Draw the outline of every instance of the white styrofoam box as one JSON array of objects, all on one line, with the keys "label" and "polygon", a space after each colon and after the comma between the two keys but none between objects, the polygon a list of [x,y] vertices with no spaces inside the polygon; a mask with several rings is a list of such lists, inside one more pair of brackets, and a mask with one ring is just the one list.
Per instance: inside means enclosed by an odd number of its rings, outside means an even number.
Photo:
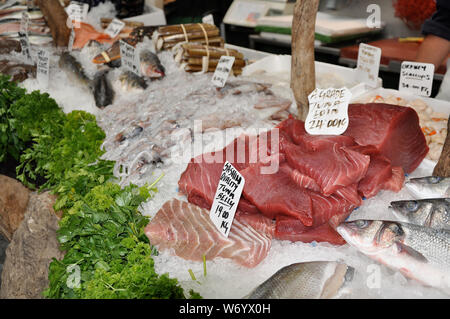
[{"label": "white styrofoam box", "polygon": [[391,96],[395,96],[409,101],[417,99],[421,99],[435,111],[443,114],[450,115],[450,101],[439,100],[434,98],[419,96],[409,93],[405,92],[401,92],[397,90],[393,89],[378,88],[376,89],[370,90],[358,95],[353,94],[352,101],[362,100],[368,97],[374,96],[378,95],[384,98]]},{"label": "white styrofoam box", "polygon": [[[283,79],[286,81],[290,81],[291,64],[291,55],[277,55],[271,54],[247,66],[243,70],[243,75],[248,76],[264,73],[267,75],[274,74],[283,74]],[[339,81],[336,81],[336,85],[344,83],[353,83],[348,87],[354,95],[354,91],[359,95],[371,90],[372,88],[366,84],[359,82],[356,77],[356,69],[315,61],[316,78],[320,78],[322,76],[332,76],[339,77]],[[378,83],[377,87],[382,87],[382,82],[381,78],[378,78]],[[328,82],[333,82],[332,79]]]},{"label": "white styrofoam box", "polygon": [[268,56],[275,55],[270,53],[255,50],[226,43],[225,46],[227,48],[236,50],[240,52],[244,55],[244,59],[246,59],[250,61],[255,61],[259,60]]},{"label": "white styrofoam box", "polygon": [[149,26],[166,25],[167,23],[164,11],[163,10],[156,7],[151,4],[152,2],[148,0],[146,0],[146,1],[144,9],[144,13],[141,15],[128,18],[124,19],[126,21],[142,22],[145,26]]}]

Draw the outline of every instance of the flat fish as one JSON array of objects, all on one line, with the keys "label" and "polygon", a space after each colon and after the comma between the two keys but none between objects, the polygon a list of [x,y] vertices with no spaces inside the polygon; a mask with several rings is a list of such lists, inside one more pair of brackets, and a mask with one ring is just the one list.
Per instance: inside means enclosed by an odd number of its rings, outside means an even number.
[{"label": "flat fish", "polygon": [[344,264],[332,261],[317,261],[313,262],[295,263],[282,268],[256,288],[248,295],[244,298],[251,299],[329,299],[335,297],[346,280],[351,277],[353,269]]},{"label": "flat fish", "polygon": [[217,257],[227,258],[232,260],[238,264],[250,268],[255,267],[266,257],[271,246],[271,235],[258,232],[253,228],[240,222],[235,219],[232,225],[228,238],[221,234],[209,218],[209,211],[192,204],[176,199],[172,199],[164,204],[145,229],[145,233],[149,239],[150,243],[155,246],[160,250],[173,249],[175,254],[184,259],[202,262],[204,255],[207,260],[211,260]]}]

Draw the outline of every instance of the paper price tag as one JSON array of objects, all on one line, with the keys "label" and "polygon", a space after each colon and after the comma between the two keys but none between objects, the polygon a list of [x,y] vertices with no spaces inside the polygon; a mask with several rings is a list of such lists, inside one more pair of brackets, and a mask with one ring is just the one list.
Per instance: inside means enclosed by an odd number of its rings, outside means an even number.
[{"label": "paper price tag", "polygon": [[232,164],[226,161],[223,168],[210,213],[210,218],[218,230],[226,237],[228,237],[234,218],[235,214],[243,189],[245,182],[244,178],[236,169]]},{"label": "paper price tag", "polygon": [[26,33],[19,32],[19,40],[21,47],[22,55],[30,62],[32,62],[31,51],[30,45],[28,37]]},{"label": "paper price tag", "polygon": [[122,40],[120,40],[120,46],[121,62],[123,67],[139,76],[141,76],[140,67],[140,61],[139,54],[136,49],[136,48]]},{"label": "paper price tag", "polygon": [[124,28],[125,24],[124,22],[118,19],[114,18],[108,26],[104,33],[108,34],[111,38],[114,38],[119,35],[123,28]]},{"label": "paper price tag", "polygon": [[20,31],[28,36],[28,31],[30,19],[29,14],[27,12],[23,12],[22,15],[20,25]]},{"label": "paper price tag", "polygon": [[50,60],[49,53],[48,51],[43,49],[39,49],[37,53],[37,72],[36,76],[39,83],[43,88],[48,88],[49,82],[49,78]]},{"label": "paper price tag", "polygon": [[400,77],[399,86],[399,91],[405,91],[416,95],[423,96],[430,96],[432,91],[434,72],[435,68],[433,64],[404,61],[401,65]]},{"label": "paper price tag", "polygon": [[229,76],[232,71],[232,67],[236,58],[233,56],[222,56],[220,59],[213,75],[212,82],[215,86],[220,87],[224,87]]},{"label": "paper price tag", "polygon": [[34,2],[34,0],[27,0],[27,8],[28,10],[33,8],[35,7]]},{"label": "paper price tag", "polygon": [[72,52],[73,48],[73,46],[75,39],[75,35],[76,37],[74,29],[72,26],[71,31],[71,32],[68,45],[68,51],[71,52]]},{"label": "paper price tag", "polygon": [[333,88],[325,89],[316,89],[308,96],[309,102],[309,112],[305,122],[305,128],[308,133],[314,135],[339,135],[345,132],[348,126],[349,121],[348,114],[348,105],[352,95],[346,87],[337,89]]},{"label": "paper price tag", "polygon": [[207,24],[214,25],[214,18],[212,14],[209,14],[207,15],[202,18],[202,22]]},{"label": "paper price tag", "polygon": [[71,1],[69,5],[66,9],[67,14],[68,14],[70,20],[78,22],[86,20],[89,8],[89,5],[85,3],[81,3],[76,1]]},{"label": "paper price tag", "polygon": [[370,87],[376,87],[378,83],[378,77],[381,58],[382,51],[381,48],[376,47],[361,43],[359,46],[359,50],[357,64],[357,79],[361,82],[367,83]]}]

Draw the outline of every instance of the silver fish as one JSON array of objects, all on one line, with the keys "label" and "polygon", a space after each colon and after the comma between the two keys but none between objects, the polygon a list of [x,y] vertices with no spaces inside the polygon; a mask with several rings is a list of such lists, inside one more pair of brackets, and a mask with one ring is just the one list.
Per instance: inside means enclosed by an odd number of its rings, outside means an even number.
[{"label": "silver fish", "polygon": [[148,85],[147,84],[144,78],[138,76],[134,73],[130,71],[126,71],[121,74],[116,82],[116,86],[121,88],[124,91],[142,91],[146,89]]},{"label": "silver fish", "polygon": [[412,178],[408,180],[405,184],[407,189],[414,197],[418,199],[431,198],[437,198],[450,197],[450,178],[446,178],[435,176],[427,176],[429,177]]},{"label": "silver fish", "polygon": [[416,280],[427,286],[435,287],[450,295],[450,231],[444,230],[438,230],[418,225],[388,221],[373,220],[357,220],[340,224],[337,228],[338,233],[352,246],[356,247],[360,251],[375,260],[391,268],[399,271],[405,276]]},{"label": "silver fish", "polygon": [[433,228],[450,230],[450,198],[438,198],[434,199],[410,200],[395,201],[390,203],[395,215],[400,221]]},{"label": "silver fish", "polygon": [[[10,14],[7,14],[0,17],[0,23],[5,23],[15,21],[20,21],[22,18],[22,11],[18,11]],[[28,13],[30,20],[36,20],[44,18],[43,13],[40,11],[30,11],[32,12],[28,12]]]},{"label": "silver fish", "polygon": [[148,50],[142,50],[140,53],[140,57],[141,71],[142,75],[143,75],[149,78],[161,78],[165,76],[165,69],[161,63],[157,55]]},{"label": "silver fish", "polygon": [[253,299],[327,299],[335,297],[347,277],[354,269],[344,264],[333,261],[318,261],[313,262],[296,263],[282,268],[251,292],[244,298]]}]

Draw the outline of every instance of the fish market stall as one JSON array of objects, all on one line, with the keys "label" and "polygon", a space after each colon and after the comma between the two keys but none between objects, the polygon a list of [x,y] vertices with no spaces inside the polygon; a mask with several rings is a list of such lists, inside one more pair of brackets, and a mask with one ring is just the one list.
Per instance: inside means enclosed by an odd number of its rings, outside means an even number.
[{"label": "fish market stall", "polygon": [[[29,58],[12,36],[0,44],[0,73],[12,76],[14,81],[0,74],[0,132],[0,163],[35,196],[43,192],[53,202],[42,209],[52,212],[51,237],[60,249],[46,254],[45,272],[40,278],[40,287],[26,298],[203,298],[207,299],[314,298],[360,299],[365,298],[449,298],[450,291],[449,178],[431,176],[444,146],[450,112],[450,102],[383,89],[381,78],[375,78],[375,88],[359,80],[357,70],[315,61],[315,88],[352,94],[346,103],[347,129],[339,134],[310,134],[309,122],[298,119],[298,105],[291,87],[292,56],[268,54],[226,44],[215,24],[199,23],[172,25],[149,25],[145,19],[118,20],[118,7],[108,1],[91,8],[82,22],[72,18],[66,2],[60,5],[75,26],[67,45],[57,47],[32,41]],[[0,291],[0,298],[19,298],[14,267],[22,263],[11,256],[12,248],[4,263]],[[5,228],[6,200],[0,194],[0,236]],[[0,17],[28,10],[14,5],[0,11]],[[33,208],[27,198],[21,218],[30,218]],[[229,213],[234,218],[214,219],[209,212]],[[215,85],[221,69],[226,71],[221,85]],[[18,237],[7,233],[11,248]],[[55,32],[46,31],[45,38],[55,39]],[[31,41],[33,23],[27,31]],[[288,286],[285,290],[278,288],[279,282]]]}]

